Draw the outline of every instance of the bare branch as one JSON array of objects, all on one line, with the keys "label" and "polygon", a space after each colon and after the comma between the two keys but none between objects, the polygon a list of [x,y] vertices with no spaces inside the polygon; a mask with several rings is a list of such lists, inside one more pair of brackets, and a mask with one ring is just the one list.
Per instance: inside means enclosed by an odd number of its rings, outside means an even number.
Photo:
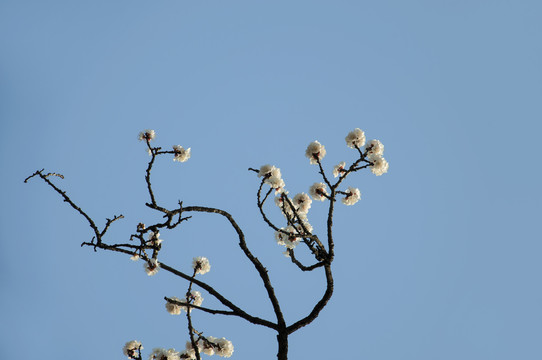
[{"label": "bare branch", "polygon": [[326,290],[323,296],[320,301],[316,304],[310,314],[304,318],[291,325],[287,327],[287,333],[290,334],[309,324],[317,318],[320,312],[327,304],[333,293],[334,284],[332,275],[331,271],[331,267],[328,263],[324,265],[327,285]]},{"label": "bare branch", "polygon": [[263,282],[269,298],[272,304],[277,320],[277,325],[280,326],[285,324],[285,322],[278,300],[276,296],[266,269],[261,263],[258,258],[251,253],[247,246],[243,232],[230,214],[223,210],[212,208],[196,206],[190,206],[183,209],[184,212],[198,212],[213,213],[221,215],[228,219],[228,220],[237,233],[239,240],[239,245],[249,260],[251,261],[258,272]]},{"label": "bare branch", "polygon": [[101,243],[101,239],[102,235],[98,228],[92,219],[78,206],[66,195],[66,192],[61,190],[52,183],[48,178],[50,176],[57,176],[63,179],[63,176],[55,173],[50,173],[45,175],[41,172],[44,170],[37,171],[31,176],[26,179],[25,182],[32,177],[37,175],[58,193],[62,196],[65,202],[66,202],[73,208],[83,216],[88,222],[93,231],[94,231],[97,243]]}]

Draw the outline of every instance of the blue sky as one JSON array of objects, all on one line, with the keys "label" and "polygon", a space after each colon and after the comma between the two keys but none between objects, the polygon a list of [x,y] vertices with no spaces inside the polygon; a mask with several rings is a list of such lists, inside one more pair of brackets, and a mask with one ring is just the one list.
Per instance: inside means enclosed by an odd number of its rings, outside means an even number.
[{"label": "blue sky", "polygon": [[[141,339],[147,355],[154,346],[182,349],[187,338],[185,320],[166,313],[162,296],[182,296],[187,284],[163,272],[148,278],[141,265],[121,255],[79,247],[92,236],[89,226],[42,182],[21,182],[37,169],[60,172],[67,178],[57,182],[99,223],[119,212],[127,217],[112,228],[110,241],[124,241],[139,221],[149,223],[159,218],[145,207],[144,171],[148,157],[136,134],[149,127],[157,131],[156,145],[167,147],[177,143],[192,148],[192,158],[182,165],[163,158],[155,166],[155,185],[159,200],[171,207],[180,199],[186,204],[218,207],[231,212],[245,231],[249,247],[267,267],[290,324],[308,312],[324,290],[323,273],[302,274],[285,258],[255,208],[258,179],[246,169],[270,163],[280,167],[290,193],[305,192],[320,177],[304,156],[305,147],[315,139],[326,145],[325,169],[355,158],[343,139],[356,126],[385,144],[390,173],[377,178],[369,172],[355,174],[345,185],[361,188],[362,200],[353,207],[338,207],[335,219],[336,248],[334,297],[318,319],[290,337],[290,359],[345,357],[372,360],[540,359],[542,331],[541,245],[540,238],[541,171],[538,161],[542,87],[542,4],[537,1],[140,1],[4,1],[0,4],[0,117],[6,136],[1,145],[2,184],[1,227],[1,358],[123,358],[122,347],[127,340]],[[204,279],[258,317],[274,318],[252,265],[241,255],[233,232],[222,219],[201,215],[174,231],[164,233],[163,261],[186,270],[194,256],[208,256],[213,267]],[[234,359],[275,358],[275,334],[239,320],[196,314],[195,325],[209,335],[229,338],[235,345]],[[310,222],[321,235],[324,228],[324,205],[313,203]],[[219,306],[204,292],[205,306]]]}]

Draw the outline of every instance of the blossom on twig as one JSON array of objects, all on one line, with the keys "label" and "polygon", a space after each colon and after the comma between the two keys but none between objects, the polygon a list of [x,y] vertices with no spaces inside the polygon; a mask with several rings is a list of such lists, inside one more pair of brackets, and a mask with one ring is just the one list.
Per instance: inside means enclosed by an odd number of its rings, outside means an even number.
[{"label": "blossom on twig", "polygon": [[333,175],[334,177],[338,177],[339,176],[344,172],[347,171],[344,169],[346,164],[343,160],[343,162],[340,162],[338,165],[334,166]]},{"label": "blossom on twig", "polygon": [[184,162],[188,160],[191,156],[191,148],[185,149],[181,146],[179,145],[175,145],[173,146],[174,156],[173,161]]},{"label": "blossom on twig", "polygon": [[389,165],[385,158],[381,156],[376,156],[368,158],[370,159],[370,160],[373,164],[374,165],[370,166],[372,173],[376,175],[376,176],[380,176],[387,172],[389,168]]},{"label": "blossom on twig", "polygon": [[328,195],[326,187],[327,186],[323,183],[315,183],[309,188],[309,193],[314,200],[323,201],[326,199],[326,195]]},{"label": "blossom on twig", "polygon": [[343,204],[350,206],[353,205],[359,201],[361,196],[359,189],[351,187],[350,186],[346,192],[346,196],[341,200]]},{"label": "blossom on twig", "polygon": [[[165,305],[167,312],[173,315],[178,315],[180,314],[183,307],[184,306],[168,301],[167,300]],[[172,300],[179,302],[182,302],[181,299],[180,299],[176,297],[171,297],[171,301]]]},{"label": "blossom on twig", "polygon": [[141,141],[145,140],[146,141],[150,141],[154,139],[155,137],[155,131],[150,129],[147,129],[139,133],[138,138]]},{"label": "blossom on twig", "polygon": [[366,150],[369,157],[376,156],[382,156],[384,152],[384,145],[378,140],[374,139],[374,140],[369,141],[366,146]]},{"label": "blossom on twig", "polygon": [[[234,347],[231,341],[224,338],[216,338],[212,336],[205,337],[201,336],[198,340],[196,344],[199,352],[209,355],[213,355],[215,354],[224,357],[231,357],[234,351]],[[181,354],[181,358],[188,359],[196,359],[195,351],[191,342],[187,340],[186,344],[186,348]]]},{"label": "blossom on twig", "polygon": [[126,343],[123,348],[123,352],[128,358],[133,359],[137,359],[140,354],[140,350],[143,349],[141,342],[140,342],[136,340],[133,340]]},{"label": "blossom on twig", "polygon": [[305,156],[310,159],[310,164],[317,164],[320,159],[321,161],[326,154],[326,152],[325,147],[318,142],[319,141],[315,141],[311,143],[307,147],[306,151]]},{"label": "blossom on twig", "polygon": [[349,132],[345,139],[347,146],[351,148],[360,148],[364,145],[366,140],[365,136],[364,131],[358,128],[357,128],[350,132]]},{"label": "blossom on twig", "polygon": [[210,265],[209,260],[205,257],[197,257],[193,258],[192,266],[195,271],[196,274],[202,274],[202,275],[210,271],[211,266]]}]

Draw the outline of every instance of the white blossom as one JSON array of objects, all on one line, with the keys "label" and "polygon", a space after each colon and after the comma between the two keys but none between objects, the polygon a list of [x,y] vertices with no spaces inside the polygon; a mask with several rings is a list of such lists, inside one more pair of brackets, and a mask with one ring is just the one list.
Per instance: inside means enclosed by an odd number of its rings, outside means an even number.
[{"label": "white blossom", "polygon": [[260,169],[258,173],[258,177],[264,177],[270,174],[272,170],[276,169],[275,166],[268,164],[261,166]]},{"label": "white blossom", "polygon": [[326,195],[328,195],[326,187],[327,186],[323,183],[315,183],[309,188],[309,193],[314,200],[323,201],[326,199]]},{"label": "white blossom", "polygon": [[147,129],[139,133],[138,138],[141,142],[143,140],[147,141],[150,141],[154,139],[155,137],[155,131],[150,129]]},{"label": "white blossom", "polygon": [[266,165],[261,166],[259,171],[258,173],[258,177],[272,177],[272,176],[276,177],[281,178],[281,175],[280,168],[278,168],[273,165],[266,164]]},{"label": "white blossom", "polygon": [[304,193],[298,193],[298,194],[294,196],[292,202],[296,209],[298,213],[305,214],[307,214],[311,206],[312,201],[308,195]]},{"label": "white blossom", "polygon": [[[167,312],[173,315],[179,315],[181,312],[182,306],[172,302],[166,301],[165,307],[166,307]],[[176,297],[171,297],[171,299],[177,301],[177,302],[181,302],[181,299],[180,299]]]},{"label": "white blossom", "polygon": [[202,274],[202,275],[210,271],[211,266],[210,265],[209,260],[205,257],[196,257],[194,258],[193,259],[192,266],[195,271],[196,269],[196,274]]},{"label": "white blossom", "polygon": [[207,337],[206,342],[203,338],[199,340],[197,344],[198,348],[202,352],[207,355],[211,356],[215,354],[215,348],[212,343],[215,339],[214,337],[211,336]]},{"label": "white blossom", "polygon": [[156,274],[158,272],[159,268],[159,264],[157,260],[153,258],[148,261],[144,263],[144,268],[148,276],[152,276]]},{"label": "white blossom", "polygon": [[351,187],[350,186],[346,192],[348,194],[342,199],[342,203],[346,205],[353,205],[359,201],[361,196],[359,189]]},{"label": "white blossom", "polygon": [[[216,338],[212,336],[203,337],[198,340],[196,344],[199,352],[209,355],[213,355],[214,354],[225,357],[231,357],[233,353],[234,349],[233,344],[228,340],[224,338]],[[196,358],[195,351],[191,342],[187,340],[186,344],[186,348],[181,354],[186,355],[185,358],[194,359]]]},{"label": "white blossom", "polygon": [[141,342],[140,342],[136,340],[132,340],[132,341],[127,342],[123,348],[123,352],[127,357],[135,359],[139,354],[139,350],[143,349]]},{"label": "white blossom", "polygon": [[381,156],[373,156],[375,157],[370,157],[370,161],[374,164],[370,167],[372,172],[372,173],[376,175],[376,176],[380,176],[388,171],[389,165],[385,158]]},{"label": "white blossom", "polygon": [[191,148],[185,149],[181,146],[179,145],[175,145],[173,146],[174,156],[173,161],[184,162],[188,160],[191,156]]},{"label": "white blossom", "polygon": [[161,348],[154,348],[152,352],[149,357],[149,360],[180,360],[180,356],[181,354],[173,349],[168,349],[168,350]]},{"label": "white blossom", "polygon": [[384,146],[380,141],[375,139],[368,142],[366,146],[366,149],[368,156],[372,157],[377,156],[382,156],[384,152]]},{"label": "white blossom", "polygon": [[264,183],[268,184],[271,188],[275,189],[275,195],[284,191],[285,184],[283,180],[280,169],[272,165],[267,164],[262,166],[261,167],[257,177],[264,177]]},{"label": "white blossom", "polygon": [[346,164],[344,161],[338,164],[339,165],[334,166],[333,175],[334,177],[338,177],[339,176],[345,171],[344,168]]},{"label": "white blossom", "polygon": [[318,160],[322,160],[326,153],[325,147],[318,142],[319,141],[315,141],[311,143],[307,147],[306,151],[305,156],[310,159],[310,164],[317,164]]},{"label": "white blossom", "polygon": [[282,178],[273,176],[272,176],[265,180],[265,182],[269,184],[271,188],[275,189],[275,194],[278,194],[283,192],[284,190],[285,184]]},{"label": "white blossom", "polygon": [[228,340],[224,338],[220,338],[222,339],[217,339],[213,342],[218,345],[218,349],[215,349],[216,354],[223,357],[231,357],[234,351],[234,347],[231,341]]},{"label": "white blossom", "polygon": [[346,144],[351,148],[360,148],[364,145],[366,140],[364,132],[361,129],[357,128],[352,131],[348,133],[348,134],[345,138]]},{"label": "white blossom", "polygon": [[[186,349],[181,352],[180,354],[180,358],[182,359],[195,360],[196,358],[195,352],[190,341],[187,341],[186,344]],[[198,345],[198,350],[202,351],[199,348],[199,343]]]},{"label": "white blossom", "polygon": [[139,254],[135,253],[130,257],[130,260],[135,261],[139,260],[140,257]]}]

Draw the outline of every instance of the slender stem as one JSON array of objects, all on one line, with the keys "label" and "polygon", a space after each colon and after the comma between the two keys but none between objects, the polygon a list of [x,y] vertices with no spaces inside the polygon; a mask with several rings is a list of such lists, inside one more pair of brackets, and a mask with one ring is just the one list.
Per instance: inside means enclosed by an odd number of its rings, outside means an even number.
[{"label": "slender stem", "polygon": [[[193,350],[194,350],[196,356],[196,360],[201,360],[199,350],[196,342],[194,338],[192,322],[191,315],[191,308],[187,306],[186,310],[186,314],[187,318],[189,335]],[[185,300],[186,298],[186,303],[189,304],[190,302],[191,291],[192,287],[193,281],[197,272],[197,269],[194,269],[193,275],[186,293]]]}]

